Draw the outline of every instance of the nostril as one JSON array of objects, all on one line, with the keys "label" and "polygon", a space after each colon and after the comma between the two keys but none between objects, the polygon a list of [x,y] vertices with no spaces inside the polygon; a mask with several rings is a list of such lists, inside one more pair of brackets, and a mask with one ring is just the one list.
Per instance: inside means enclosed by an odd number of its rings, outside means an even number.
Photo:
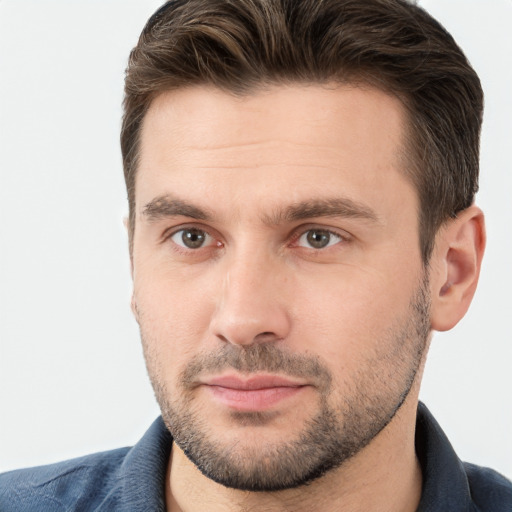
[{"label": "nostril", "polygon": [[266,331],[268,332],[263,332],[258,334],[254,339],[254,342],[261,343],[276,341],[281,338],[274,333],[274,332]]},{"label": "nostril", "polygon": [[251,303],[241,300],[236,295],[228,302],[224,302],[220,308],[216,309],[211,318],[209,326],[209,331],[216,339],[226,343],[241,345],[248,345],[259,343],[275,342],[287,338],[290,327],[290,320],[285,309],[276,304],[270,303],[266,300],[258,300]]},{"label": "nostril", "polygon": [[233,343],[241,345],[248,345],[261,344],[279,341],[283,338],[279,336],[274,332],[268,331],[260,333],[253,337],[249,336],[245,337],[239,336],[233,333],[231,337],[219,333],[216,335],[219,340],[225,343]]}]

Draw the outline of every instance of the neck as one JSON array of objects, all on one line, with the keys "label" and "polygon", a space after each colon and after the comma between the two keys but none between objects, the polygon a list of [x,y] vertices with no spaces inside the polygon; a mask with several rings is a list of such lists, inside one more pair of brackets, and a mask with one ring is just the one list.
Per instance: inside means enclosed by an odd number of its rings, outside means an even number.
[{"label": "neck", "polygon": [[166,495],[168,512],[192,512],[208,510],[214,512],[237,512],[257,510],[272,512],[332,511],[345,512],[415,512],[421,496],[422,475],[415,453],[414,440],[417,400],[417,393],[410,393],[409,397],[389,424],[372,442],[341,467],[326,474],[309,485],[278,492],[248,492],[226,488],[204,476],[176,445],[173,446],[168,472]]}]

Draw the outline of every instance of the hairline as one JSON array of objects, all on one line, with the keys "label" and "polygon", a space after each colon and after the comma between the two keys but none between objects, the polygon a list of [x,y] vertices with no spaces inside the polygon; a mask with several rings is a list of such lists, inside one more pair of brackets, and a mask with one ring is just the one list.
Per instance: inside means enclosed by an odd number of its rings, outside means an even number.
[{"label": "hairline", "polygon": [[[410,104],[409,97],[392,89],[392,86],[376,79],[372,80],[361,73],[348,73],[348,78],[344,80],[337,77],[324,80],[300,80],[294,79],[268,80],[250,84],[242,89],[205,81],[199,81],[188,84],[173,87],[164,85],[159,89],[147,94],[144,111],[138,127],[136,139],[132,148],[135,151],[130,169],[132,189],[129,204],[128,229],[130,255],[132,258],[136,219],[136,211],[135,192],[140,160],[141,139],[147,115],[154,101],[162,95],[176,91],[181,91],[199,87],[207,87],[243,99],[263,93],[274,87],[291,87],[296,86],[313,87],[318,86],[330,89],[336,89],[344,86],[357,88],[378,90],[397,99],[402,107],[403,121],[402,139],[397,152],[397,169],[413,187],[418,201],[417,222],[418,241],[424,265],[428,266],[430,253],[424,255],[422,233],[423,209],[421,203],[421,190],[418,175],[421,171],[416,148],[416,142],[419,135],[419,129],[413,120],[414,110]],[[437,232],[441,226],[437,226]]]}]

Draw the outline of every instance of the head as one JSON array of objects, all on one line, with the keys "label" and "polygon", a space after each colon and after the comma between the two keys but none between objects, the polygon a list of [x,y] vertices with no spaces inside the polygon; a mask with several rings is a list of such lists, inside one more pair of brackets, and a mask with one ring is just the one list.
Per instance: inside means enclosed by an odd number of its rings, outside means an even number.
[{"label": "head", "polygon": [[[126,78],[125,110],[121,140],[130,211],[129,228],[134,277],[133,309],[140,325],[148,371],[164,418],[179,446],[209,478],[238,489],[275,490],[302,485],[342,466],[365,449],[391,423],[417,386],[430,334],[437,325],[447,329],[466,311],[478,272],[480,254],[471,257],[472,247],[482,248],[481,223],[470,209],[477,188],[478,144],[483,99],[478,78],[449,34],[422,9],[402,0],[191,0],[166,3],[149,21],[131,55]],[[432,301],[432,289],[438,297],[465,297],[456,313],[447,316],[442,300]]]},{"label": "head", "polygon": [[128,195],[131,241],[135,224],[135,185],[140,147],[140,134],[145,115],[154,98],[164,91],[205,84],[242,96],[272,84],[311,83],[365,84],[373,86],[397,97],[407,113],[407,130],[404,150],[408,161],[404,169],[417,191],[420,202],[419,223],[422,257],[426,264],[432,251],[436,232],[443,222],[471,205],[478,189],[479,139],[483,108],[483,94],[478,77],[449,33],[423,9],[406,0],[372,0],[365,2],[354,0],[281,0],[242,0],[238,2],[191,0],[166,2],[149,20],[131,54],[126,76],[124,112],[121,140],[124,172]]}]

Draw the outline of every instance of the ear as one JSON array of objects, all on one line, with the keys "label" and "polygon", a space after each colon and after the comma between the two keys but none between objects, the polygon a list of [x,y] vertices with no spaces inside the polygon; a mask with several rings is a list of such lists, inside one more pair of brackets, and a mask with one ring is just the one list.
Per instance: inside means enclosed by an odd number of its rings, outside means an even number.
[{"label": "ear", "polygon": [[[131,309],[134,316],[137,322],[139,321],[139,316],[134,294],[133,290],[132,293],[130,304]],[[130,273],[133,281],[134,268],[133,267],[133,256],[131,250],[130,251]],[[123,222],[125,228],[129,233],[129,221],[128,217],[124,217]]]},{"label": "ear", "polygon": [[132,293],[131,300],[130,304],[132,312],[137,323],[139,323],[139,313],[136,302],[135,297],[133,291]]},{"label": "ear", "polygon": [[445,331],[454,327],[462,318],[468,310],[477,286],[486,240],[484,218],[482,211],[477,207],[473,205],[460,213],[455,219],[450,219],[439,231],[436,237],[436,242],[431,261],[431,323],[432,329],[439,331]]},{"label": "ear", "polygon": [[[131,248],[129,246],[130,266],[130,274],[133,282],[133,270],[134,272],[133,265],[133,256]],[[123,220],[123,224],[127,232],[129,238],[129,229],[130,231],[129,218],[124,216]]]}]

